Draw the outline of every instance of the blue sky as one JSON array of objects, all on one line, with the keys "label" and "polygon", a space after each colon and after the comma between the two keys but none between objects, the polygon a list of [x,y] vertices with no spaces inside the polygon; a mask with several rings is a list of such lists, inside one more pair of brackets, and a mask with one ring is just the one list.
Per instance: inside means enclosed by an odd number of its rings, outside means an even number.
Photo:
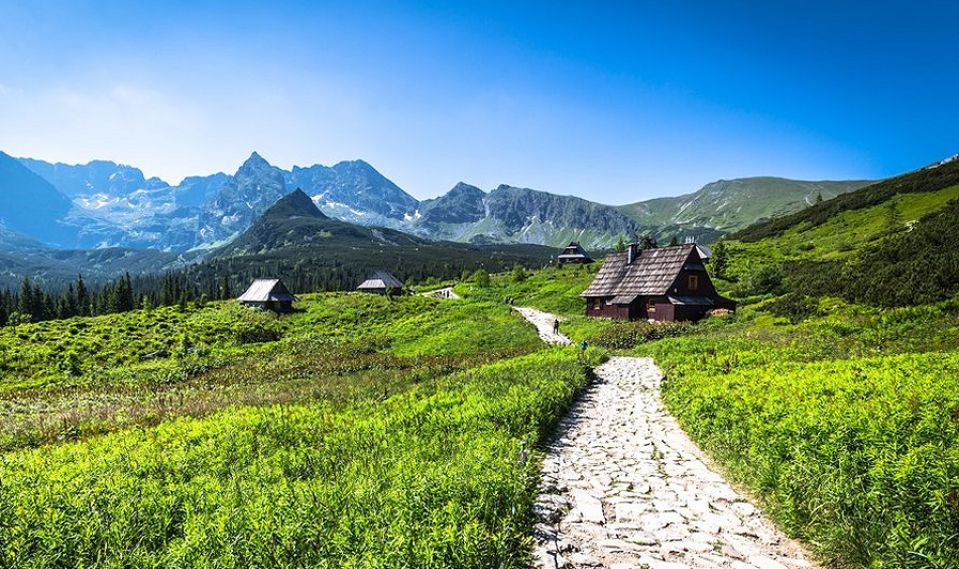
[{"label": "blue sky", "polygon": [[364,158],[417,198],[439,195],[461,180],[488,189],[505,182],[614,204],[688,192],[718,178],[775,175],[807,179],[876,178],[911,169],[959,151],[959,74],[955,70],[957,4],[938,2],[397,2],[27,2],[0,1],[0,149],[14,155],[74,163],[99,158],[130,163],[174,183],[184,176],[234,170],[253,150],[282,167]]}]

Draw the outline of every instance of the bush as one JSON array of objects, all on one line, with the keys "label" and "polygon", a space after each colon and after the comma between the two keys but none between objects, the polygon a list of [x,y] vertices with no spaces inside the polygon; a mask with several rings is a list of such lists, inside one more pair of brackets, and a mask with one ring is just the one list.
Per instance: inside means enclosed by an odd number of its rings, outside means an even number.
[{"label": "bush", "polygon": [[745,284],[744,296],[764,294],[777,294],[781,292],[784,277],[782,268],[777,265],[765,265],[752,272],[748,277]]},{"label": "bush", "polygon": [[597,346],[609,349],[629,349],[646,342],[685,334],[691,330],[692,325],[687,323],[676,323],[658,322],[652,323],[645,321],[619,324],[603,331],[594,338],[594,342]]},{"label": "bush", "polygon": [[791,323],[795,324],[816,313],[818,309],[818,302],[815,298],[795,293],[788,293],[766,305],[768,311],[778,316],[786,317]]}]

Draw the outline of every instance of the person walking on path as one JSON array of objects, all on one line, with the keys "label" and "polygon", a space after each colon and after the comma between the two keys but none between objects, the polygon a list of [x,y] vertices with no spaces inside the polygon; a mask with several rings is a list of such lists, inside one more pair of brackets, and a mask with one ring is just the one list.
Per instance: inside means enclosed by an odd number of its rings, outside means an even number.
[{"label": "person walking on path", "polygon": [[553,326],[553,333],[555,334],[559,334],[560,327],[560,323],[558,319],[554,319]]}]

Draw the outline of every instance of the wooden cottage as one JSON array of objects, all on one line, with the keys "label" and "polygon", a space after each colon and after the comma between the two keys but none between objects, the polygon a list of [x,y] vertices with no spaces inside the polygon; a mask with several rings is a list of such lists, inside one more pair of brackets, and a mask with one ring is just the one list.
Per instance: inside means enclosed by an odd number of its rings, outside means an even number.
[{"label": "wooden cottage", "polygon": [[379,271],[372,275],[357,287],[357,291],[381,294],[402,294],[404,283],[389,272]]},{"label": "wooden cottage", "polygon": [[557,258],[559,264],[589,264],[595,261],[591,258],[578,242],[571,242]]},{"label": "wooden cottage", "polygon": [[278,312],[292,312],[292,303],[298,300],[285,286],[280,279],[256,279],[250,286],[238,299],[241,305]]},{"label": "wooden cottage", "polygon": [[676,246],[641,250],[635,245],[630,245],[626,252],[610,254],[590,285],[581,295],[586,299],[586,316],[605,317],[628,320],[646,319],[661,321],[694,321],[702,318],[711,310],[719,308],[735,310],[735,302],[718,295],[707,273],[696,243]]}]

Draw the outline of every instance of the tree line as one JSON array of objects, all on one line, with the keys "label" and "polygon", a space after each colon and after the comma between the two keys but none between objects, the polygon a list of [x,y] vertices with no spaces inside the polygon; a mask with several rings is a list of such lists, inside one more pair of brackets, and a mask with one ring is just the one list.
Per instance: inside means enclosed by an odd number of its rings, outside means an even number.
[{"label": "tree line", "polygon": [[19,288],[15,290],[7,289],[0,291],[0,325],[11,325],[80,316],[93,316],[130,311],[139,308],[145,308],[203,303],[208,300],[221,300],[233,297],[233,289],[228,278],[223,278],[216,282],[207,282],[202,286],[193,282],[184,273],[168,273],[160,275],[144,275],[133,277],[126,273],[117,279],[96,285],[89,285],[80,274],[60,292],[51,292],[27,277],[23,279]]}]

